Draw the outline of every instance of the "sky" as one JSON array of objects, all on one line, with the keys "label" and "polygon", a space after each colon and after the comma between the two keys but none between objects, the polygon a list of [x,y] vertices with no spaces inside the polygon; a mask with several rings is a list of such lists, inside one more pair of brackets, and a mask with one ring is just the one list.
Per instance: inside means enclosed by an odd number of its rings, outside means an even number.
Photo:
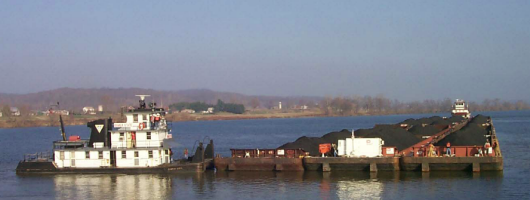
[{"label": "sky", "polygon": [[78,88],[102,88],[136,87],[163,90],[206,89],[256,95],[301,96],[323,96],[380,95],[401,100],[413,100],[455,98],[474,100],[498,98],[506,100],[530,100],[530,1],[19,1],[0,1],[0,93],[29,93],[65,87]]}]

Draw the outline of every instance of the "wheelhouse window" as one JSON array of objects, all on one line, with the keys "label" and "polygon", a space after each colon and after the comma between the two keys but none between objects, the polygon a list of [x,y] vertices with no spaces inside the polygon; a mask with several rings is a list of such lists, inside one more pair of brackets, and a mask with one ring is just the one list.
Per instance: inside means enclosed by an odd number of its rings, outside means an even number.
[{"label": "wheelhouse window", "polygon": [[136,151],[135,150],[134,155],[135,158],[139,157],[139,155],[138,151]]},{"label": "wheelhouse window", "polygon": [[90,159],[90,152],[88,151],[85,152],[85,157],[86,159]]},{"label": "wheelhouse window", "polygon": [[149,158],[153,158],[153,151],[151,150],[149,151],[148,152]]},{"label": "wheelhouse window", "polygon": [[121,151],[121,158],[126,158],[126,151]]},{"label": "wheelhouse window", "polygon": [[151,140],[151,132],[147,132],[147,140]]},{"label": "wheelhouse window", "polygon": [[119,140],[122,141],[123,141],[124,137],[124,132],[120,132],[120,135]]},{"label": "wheelhouse window", "polygon": [[103,159],[103,152],[102,151],[98,151],[98,157],[99,159]]},{"label": "wheelhouse window", "polygon": [[133,123],[138,123],[138,114],[133,114]]}]

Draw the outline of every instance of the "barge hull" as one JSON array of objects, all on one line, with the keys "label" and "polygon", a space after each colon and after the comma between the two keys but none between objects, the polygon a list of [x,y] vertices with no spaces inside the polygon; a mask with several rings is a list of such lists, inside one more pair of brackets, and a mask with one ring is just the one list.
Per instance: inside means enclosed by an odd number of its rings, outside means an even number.
[{"label": "barge hull", "polygon": [[368,171],[372,172],[383,171],[474,171],[503,171],[503,161],[502,157],[390,157],[368,158],[353,158],[331,157],[306,157],[304,158],[215,158],[214,163],[217,170],[226,171],[325,171]]},{"label": "barge hull", "polygon": [[303,162],[301,158],[215,158],[214,163],[217,170],[226,171],[304,171]]}]

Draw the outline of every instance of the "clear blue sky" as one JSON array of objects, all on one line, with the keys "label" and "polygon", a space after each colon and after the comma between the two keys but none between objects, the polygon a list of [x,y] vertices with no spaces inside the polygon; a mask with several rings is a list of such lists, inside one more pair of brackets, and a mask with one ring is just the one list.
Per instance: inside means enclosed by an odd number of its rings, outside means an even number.
[{"label": "clear blue sky", "polygon": [[256,95],[372,95],[383,94],[388,97],[403,100],[439,99],[445,97],[478,100],[497,97],[508,100],[522,99],[530,101],[530,1],[268,1],[137,1],[17,1],[0,1],[0,92],[13,93],[26,93],[65,87],[97,88],[102,87],[137,87],[167,90],[204,88]]}]

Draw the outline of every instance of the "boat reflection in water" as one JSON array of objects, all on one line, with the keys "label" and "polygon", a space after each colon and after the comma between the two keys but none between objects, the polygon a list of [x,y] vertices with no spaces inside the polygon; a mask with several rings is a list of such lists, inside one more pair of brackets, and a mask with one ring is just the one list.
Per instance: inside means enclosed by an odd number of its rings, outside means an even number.
[{"label": "boat reflection in water", "polygon": [[63,175],[47,176],[53,180],[55,188],[55,199],[172,199],[176,198],[183,199],[325,199],[379,199],[412,198],[433,194],[451,195],[469,192],[464,190],[472,189],[480,192],[474,196],[489,198],[498,196],[502,190],[502,173],[436,172],[425,173],[417,172],[380,172],[376,173],[358,172],[262,172],[229,172],[221,171],[215,172],[209,171],[205,173],[198,173],[167,175],[146,174],[142,175]]},{"label": "boat reflection in water", "polygon": [[55,186],[55,194],[57,199],[149,199],[153,198],[158,199],[162,199],[169,198],[172,193],[172,179],[168,177],[153,175],[57,175],[53,178]]},{"label": "boat reflection in water", "polygon": [[383,183],[373,180],[351,180],[349,181],[338,181],[336,185],[336,192],[339,199],[380,199],[383,191]]}]

